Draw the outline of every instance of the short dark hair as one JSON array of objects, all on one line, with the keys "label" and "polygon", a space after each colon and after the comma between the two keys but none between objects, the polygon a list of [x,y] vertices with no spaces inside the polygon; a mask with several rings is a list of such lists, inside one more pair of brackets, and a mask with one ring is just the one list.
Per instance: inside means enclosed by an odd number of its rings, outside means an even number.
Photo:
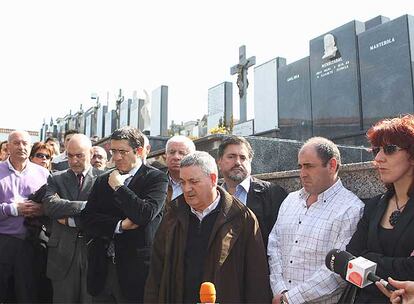
[{"label": "short dark hair", "polygon": [[64,141],[68,135],[77,134],[81,133],[77,130],[75,129],[70,129],[66,131],[64,135]]},{"label": "short dark hair", "polygon": [[245,145],[245,146],[248,151],[248,156],[250,160],[253,159],[254,153],[253,149],[251,147],[250,143],[243,137],[236,136],[232,135],[227,137],[223,140],[219,146],[218,151],[218,157],[219,159],[223,157],[225,149],[230,145]]},{"label": "short dark hair", "polygon": [[111,140],[127,140],[129,145],[134,149],[145,146],[144,145],[144,140],[143,133],[139,130],[136,128],[128,126],[125,126],[114,131],[110,137]]},{"label": "short dark hair", "polygon": [[306,146],[310,146],[314,147],[318,157],[320,158],[324,167],[326,167],[329,161],[329,160],[333,158],[337,160],[337,166],[336,171],[338,171],[341,164],[341,157],[340,152],[338,148],[335,143],[328,139],[323,137],[312,137],[305,142],[301,148],[301,150]]}]

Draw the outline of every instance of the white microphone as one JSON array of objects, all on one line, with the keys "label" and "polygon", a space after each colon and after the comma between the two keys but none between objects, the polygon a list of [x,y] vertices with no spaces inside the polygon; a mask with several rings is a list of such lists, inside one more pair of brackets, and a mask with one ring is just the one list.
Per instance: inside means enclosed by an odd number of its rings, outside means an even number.
[{"label": "white microphone", "polygon": [[340,275],[344,279],[349,282],[359,287],[359,288],[363,288],[375,282],[379,282],[387,289],[391,291],[395,291],[397,289],[385,280],[375,275],[377,264],[363,257],[356,257],[346,251],[342,251],[338,249],[333,249],[327,254],[326,258],[325,263],[328,269]]}]

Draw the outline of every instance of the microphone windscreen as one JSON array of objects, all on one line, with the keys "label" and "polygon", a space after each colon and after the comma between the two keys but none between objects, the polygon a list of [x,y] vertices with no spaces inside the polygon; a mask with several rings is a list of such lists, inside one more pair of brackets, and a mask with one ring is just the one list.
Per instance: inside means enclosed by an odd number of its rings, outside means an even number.
[{"label": "microphone windscreen", "polygon": [[348,264],[349,261],[355,258],[354,256],[346,251],[344,251],[337,249],[331,249],[333,250],[329,251],[326,257],[325,262],[326,267],[332,271],[338,274],[344,279],[346,279],[346,276]]},{"label": "microphone windscreen", "polygon": [[216,293],[215,286],[213,283],[209,282],[205,282],[201,284],[200,291],[200,302],[203,303],[215,303],[216,299]]}]

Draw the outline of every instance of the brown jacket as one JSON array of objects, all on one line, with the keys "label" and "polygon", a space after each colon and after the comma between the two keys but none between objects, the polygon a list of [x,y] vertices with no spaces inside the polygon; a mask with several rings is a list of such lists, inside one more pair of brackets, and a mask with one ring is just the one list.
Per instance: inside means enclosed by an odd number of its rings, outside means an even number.
[{"label": "brown jacket", "polygon": [[[204,271],[203,280],[215,283],[218,303],[271,303],[268,266],[262,238],[258,223],[254,214],[247,208],[223,189],[218,187],[221,197],[221,209],[215,223],[210,237]],[[183,303],[184,269],[184,258],[190,209],[182,196],[171,203],[171,208],[166,214],[157,232],[153,246],[150,271],[145,290],[144,303]]]}]

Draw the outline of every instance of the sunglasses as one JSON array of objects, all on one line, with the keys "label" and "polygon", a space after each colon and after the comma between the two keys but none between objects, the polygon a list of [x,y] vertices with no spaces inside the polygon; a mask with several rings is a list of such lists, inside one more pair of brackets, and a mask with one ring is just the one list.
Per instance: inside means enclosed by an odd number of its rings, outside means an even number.
[{"label": "sunglasses", "polygon": [[392,144],[390,144],[380,147],[373,147],[372,146],[371,151],[374,157],[376,157],[378,153],[379,153],[382,148],[384,153],[386,155],[391,155],[397,152],[398,151],[403,150],[403,148],[401,148],[396,145]]},{"label": "sunglasses", "polygon": [[42,158],[49,159],[52,157],[50,155],[42,153],[36,153],[34,156],[38,158]]}]

